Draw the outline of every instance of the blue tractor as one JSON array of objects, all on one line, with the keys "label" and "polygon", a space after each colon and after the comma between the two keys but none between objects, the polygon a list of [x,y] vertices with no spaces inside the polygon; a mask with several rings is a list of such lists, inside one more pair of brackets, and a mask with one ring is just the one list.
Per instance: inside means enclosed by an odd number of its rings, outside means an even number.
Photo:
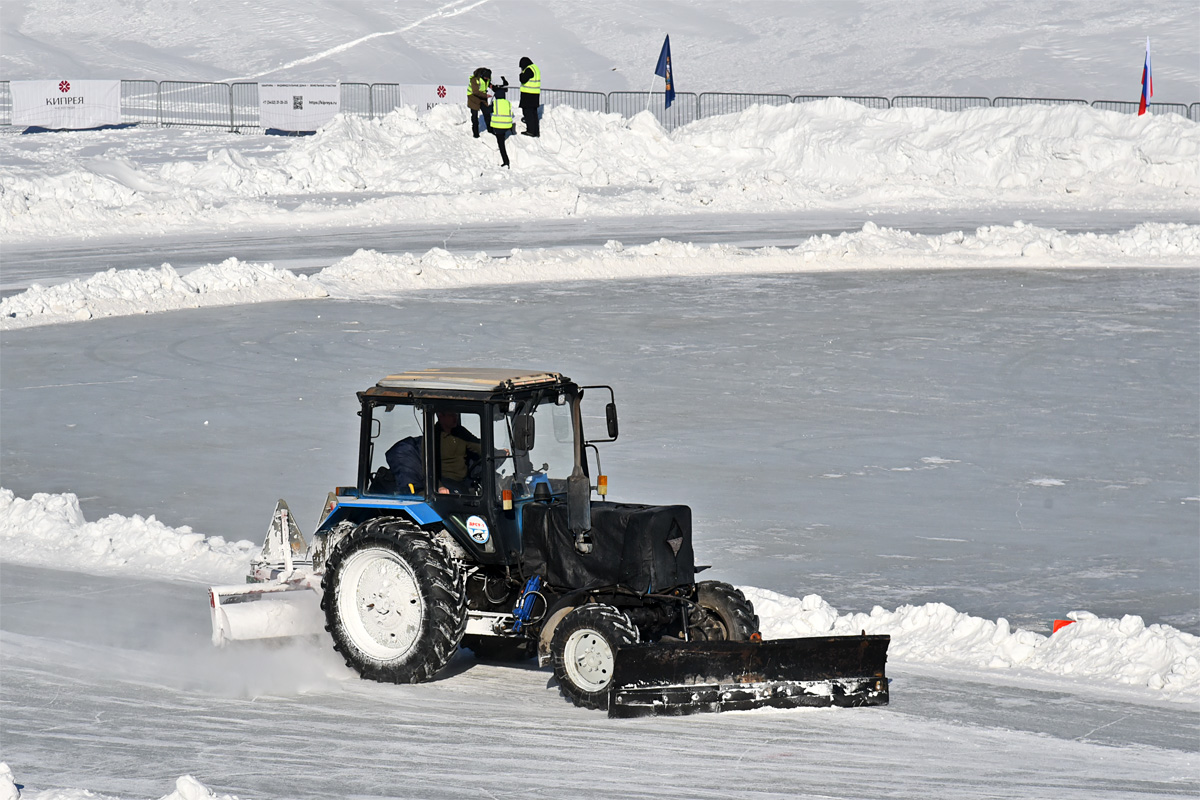
[{"label": "blue tractor", "polygon": [[[389,375],[359,394],[361,426],[356,483],[331,492],[310,544],[300,532],[285,502],[279,501],[262,552],[252,564],[246,586],[213,587],[210,593],[215,643],[328,632],[334,646],[363,678],[400,684],[433,680],[462,646],[484,659],[536,659],[552,667],[562,693],[577,705],[623,716],[817,705],[880,705],[889,700],[885,671],[888,636],[840,636],[762,641],[753,607],[740,590],[724,581],[696,581],[690,508],[682,505],[643,505],[609,502],[596,445],[618,439],[618,420],[613,391],[609,386],[579,386],[559,373],[464,369],[431,369]],[[602,437],[587,439],[583,427],[585,394],[601,396]]]}]

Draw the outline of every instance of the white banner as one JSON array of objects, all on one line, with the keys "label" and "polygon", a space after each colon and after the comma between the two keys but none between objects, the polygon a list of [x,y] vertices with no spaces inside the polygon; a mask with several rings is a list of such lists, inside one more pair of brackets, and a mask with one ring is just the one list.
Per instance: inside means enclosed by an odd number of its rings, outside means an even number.
[{"label": "white banner", "polygon": [[38,126],[51,129],[84,129],[121,124],[120,95],[120,80],[43,80],[39,81],[12,81],[10,85],[12,98],[12,125],[17,126]]},{"label": "white banner", "polygon": [[446,104],[460,104],[465,105],[467,94],[467,85],[417,85],[403,84],[399,86],[401,105],[415,106],[419,113],[424,113],[437,105]]},{"label": "white banner", "polygon": [[259,83],[258,87],[260,106],[260,124],[262,128],[289,131],[316,131],[340,112],[340,83],[315,84],[311,83]]}]

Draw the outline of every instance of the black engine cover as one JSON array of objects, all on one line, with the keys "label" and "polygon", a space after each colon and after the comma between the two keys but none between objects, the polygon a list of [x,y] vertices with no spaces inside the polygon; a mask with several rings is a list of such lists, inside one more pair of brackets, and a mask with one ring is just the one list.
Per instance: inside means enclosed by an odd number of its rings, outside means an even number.
[{"label": "black engine cover", "polygon": [[526,574],[539,574],[551,586],[565,589],[587,589],[621,585],[639,592],[659,591],[694,583],[695,570],[690,508],[684,505],[654,506],[605,502],[593,502],[591,508],[592,553],[582,554],[575,549],[575,537],[568,527],[567,503],[530,503],[524,506],[522,520],[523,552]]}]

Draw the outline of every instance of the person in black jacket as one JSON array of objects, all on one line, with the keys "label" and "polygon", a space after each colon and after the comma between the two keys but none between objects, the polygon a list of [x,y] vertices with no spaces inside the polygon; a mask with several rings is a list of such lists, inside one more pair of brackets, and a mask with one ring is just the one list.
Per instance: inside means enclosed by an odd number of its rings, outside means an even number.
[{"label": "person in black jacket", "polygon": [[509,85],[505,76],[501,76],[501,83],[491,87],[495,95],[495,99],[489,124],[489,130],[496,137],[502,160],[501,166],[510,168],[510,161],[506,149],[505,140],[513,131],[514,125],[511,104],[506,98],[506,92]]},{"label": "person in black jacket", "polygon": [[522,70],[520,77],[521,91],[520,105],[525,126],[524,135],[535,137],[540,136],[538,111],[540,106],[541,76],[540,70],[528,57],[524,57],[519,60],[519,65]]}]

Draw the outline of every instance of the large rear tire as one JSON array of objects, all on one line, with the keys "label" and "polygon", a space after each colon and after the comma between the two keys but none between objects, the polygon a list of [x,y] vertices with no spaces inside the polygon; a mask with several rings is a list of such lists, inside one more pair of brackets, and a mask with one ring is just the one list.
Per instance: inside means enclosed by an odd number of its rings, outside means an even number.
[{"label": "large rear tire", "polygon": [[567,614],[556,626],[551,643],[554,673],[562,693],[576,705],[586,708],[604,710],[608,707],[617,647],[638,643],[639,637],[637,629],[625,614],[611,606],[593,603],[576,608]]},{"label": "large rear tire", "polygon": [[392,683],[416,683],[431,680],[455,654],[466,627],[467,607],[461,571],[444,549],[408,521],[396,518],[379,518],[362,524],[340,541],[327,559],[321,604],[335,648],[363,678]]},{"label": "large rear tire", "polygon": [[750,602],[739,589],[727,583],[715,581],[705,581],[697,584],[696,601],[699,607],[690,619],[689,636],[693,641],[745,641],[759,631],[759,620]]}]

